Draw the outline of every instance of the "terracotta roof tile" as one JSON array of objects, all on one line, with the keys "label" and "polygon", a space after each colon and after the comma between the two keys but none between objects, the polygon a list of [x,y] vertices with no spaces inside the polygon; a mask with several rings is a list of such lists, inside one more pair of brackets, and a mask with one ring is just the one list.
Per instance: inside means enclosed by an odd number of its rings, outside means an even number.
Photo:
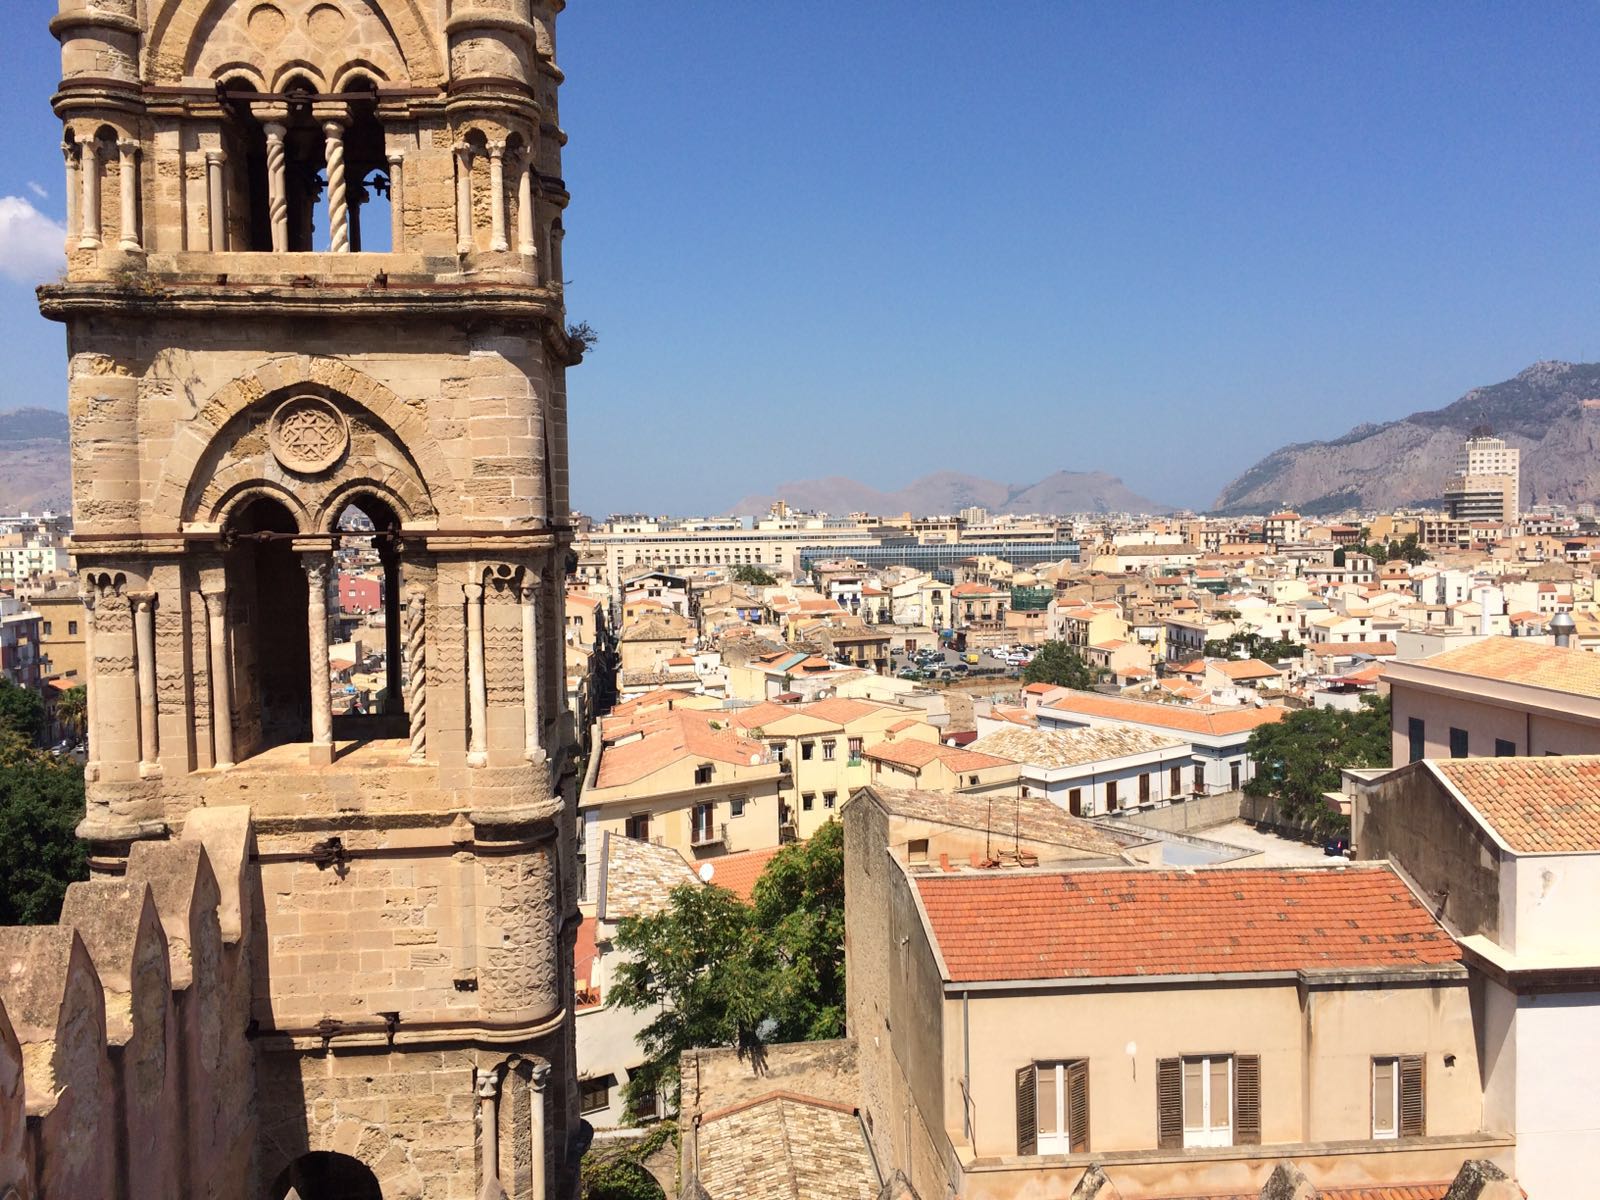
[{"label": "terracotta roof tile", "polygon": [[1153,703],[1076,691],[1064,690],[1047,702],[1046,709],[1190,733],[1215,736],[1247,732],[1263,725],[1281,720],[1287,711],[1278,706],[1213,708]]},{"label": "terracotta roof tile", "polygon": [[1014,765],[1011,760],[933,742],[910,740],[880,743],[866,748],[862,754],[866,758],[919,769],[936,760],[943,760],[952,771],[976,770]]},{"label": "terracotta roof tile", "polygon": [[712,877],[710,882],[734,893],[747,902],[752,901],[754,885],[771,860],[783,847],[770,847],[763,849],[725,855],[707,860],[712,869]]},{"label": "terracotta roof tile", "polygon": [[919,877],[914,880],[952,981],[1242,973],[1328,968],[1407,967],[1457,962],[1459,948],[1388,866],[1335,869],[1224,868],[1185,872],[1159,870]]},{"label": "terracotta roof tile", "polygon": [[1552,646],[1502,636],[1490,638],[1417,661],[1414,666],[1542,688],[1593,698],[1600,698],[1600,657],[1578,649]]},{"label": "terracotta roof tile", "polygon": [[1443,777],[1481,815],[1486,824],[1514,850],[1523,853],[1600,852],[1600,756],[1549,756],[1545,757],[1428,760],[1429,767]]}]

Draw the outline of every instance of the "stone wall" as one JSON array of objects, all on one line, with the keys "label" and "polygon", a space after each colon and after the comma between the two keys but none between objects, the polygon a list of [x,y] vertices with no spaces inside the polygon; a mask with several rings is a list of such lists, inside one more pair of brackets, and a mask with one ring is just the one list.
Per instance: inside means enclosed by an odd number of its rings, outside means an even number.
[{"label": "stone wall", "polygon": [[1199,831],[1240,819],[1243,793],[1234,791],[1222,793],[1189,799],[1182,803],[1145,811],[1132,811],[1118,818],[1116,823],[1135,825],[1150,829],[1172,832]]},{"label": "stone wall", "polygon": [[246,1036],[252,956],[247,935],[253,903],[249,863],[251,835],[247,808],[211,809],[189,822],[182,840],[138,845],[123,877],[71,885],[59,923],[50,927],[0,928],[0,1195],[33,1199],[115,1197],[124,1200],[251,1195],[255,1110],[252,1057]]}]

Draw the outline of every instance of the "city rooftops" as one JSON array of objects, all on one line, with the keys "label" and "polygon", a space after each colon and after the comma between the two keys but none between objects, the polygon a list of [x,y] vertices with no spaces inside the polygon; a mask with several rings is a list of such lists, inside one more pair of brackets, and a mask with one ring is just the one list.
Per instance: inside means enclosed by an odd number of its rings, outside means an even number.
[{"label": "city rooftops", "polygon": [[1249,707],[1225,707],[1165,704],[1105,696],[1094,693],[1062,689],[1044,698],[1040,711],[1058,713],[1068,718],[1082,717],[1151,726],[1180,733],[1216,737],[1246,733],[1260,726],[1281,720],[1288,710],[1277,706]]},{"label": "city rooftops", "polygon": [[1187,749],[1189,744],[1181,739],[1126,725],[1110,725],[1101,727],[1066,730],[1049,730],[1025,728],[1005,729],[987,735],[970,744],[971,751],[997,756],[1015,762],[1047,769],[1065,768],[1160,751]]}]

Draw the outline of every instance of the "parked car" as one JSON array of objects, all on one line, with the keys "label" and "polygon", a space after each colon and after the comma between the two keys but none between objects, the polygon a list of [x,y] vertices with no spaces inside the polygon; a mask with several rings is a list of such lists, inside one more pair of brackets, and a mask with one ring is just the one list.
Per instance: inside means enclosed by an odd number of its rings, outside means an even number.
[{"label": "parked car", "polygon": [[1323,848],[1325,856],[1334,856],[1345,857],[1349,855],[1350,849],[1349,839],[1347,835],[1340,834],[1329,837],[1324,841]]}]

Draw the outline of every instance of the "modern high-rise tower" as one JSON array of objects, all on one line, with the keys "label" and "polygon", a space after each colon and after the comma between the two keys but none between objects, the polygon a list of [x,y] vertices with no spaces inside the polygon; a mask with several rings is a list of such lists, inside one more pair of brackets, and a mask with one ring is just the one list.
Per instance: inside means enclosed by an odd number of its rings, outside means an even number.
[{"label": "modern high-rise tower", "polygon": [[[138,842],[176,837],[197,807],[250,806],[260,890],[249,910],[250,1048],[232,1085],[249,1091],[244,1122],[210,1131],[192,1154],[216,1157],[205,1195],[259,1197],[540,1197],[572,1194],[579,1143],[571,1018],[576,910],[571,732],[564,704],[561,596],[569,534],[565,371],[583,351],[566,333],[561,282],[563,186],[554,25],[562,0],[59,0],[62,79],[56,97],[71,205],[66,279],[40,290],[42,312],[67,326],[76,562],[89,618],[87,838],[96,874],[116,875]],[[344,712],[330,681],[330,579],[355,545],[382,564],[387,685],[372,712]]]}]

